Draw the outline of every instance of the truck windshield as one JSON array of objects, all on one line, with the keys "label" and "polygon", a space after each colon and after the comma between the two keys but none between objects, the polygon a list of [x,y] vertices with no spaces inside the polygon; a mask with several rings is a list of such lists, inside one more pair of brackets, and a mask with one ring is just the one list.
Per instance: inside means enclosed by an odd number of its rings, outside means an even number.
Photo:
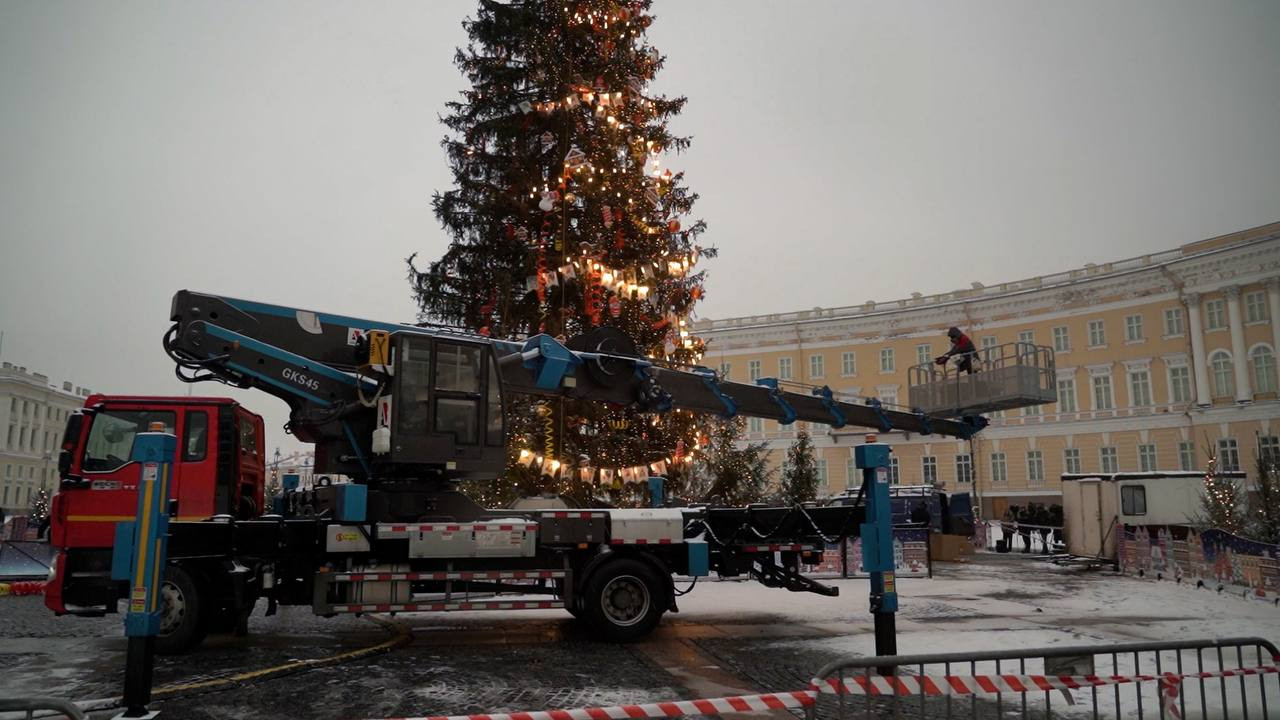
[{"label": "truck windshield", "polygon": [[81,469],[86,472],[109,472],[117,469],[129,462],[136,433],[147,432],[152,422],[164,423],[165,432],[174,433],[176,413],[163,411],[145,411],[101,410],[94,415],[86,446]]}]

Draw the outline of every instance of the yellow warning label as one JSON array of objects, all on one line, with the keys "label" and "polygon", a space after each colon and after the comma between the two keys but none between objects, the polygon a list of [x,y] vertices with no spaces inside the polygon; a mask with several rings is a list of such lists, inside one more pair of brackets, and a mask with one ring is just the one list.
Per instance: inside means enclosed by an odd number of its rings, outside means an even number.
[{"label": "yellow warning label", "polygon": [[136,613],[141,613],[145,612],[145,603],[141,601],[131,601],[129,605],[129,612]]},{"label": "yellow warning label", "polygon": [[884,590],[886,592],[895,592],[895,577],[893,572],[886,572],[883,574]]},{"label": "yellow warning label", "polygon": [[389,364],[389,349],[390,345],[388,332],[377,330],[370,330],[367,334],[369,345],[369,364],[375,366],[384,366]]}]

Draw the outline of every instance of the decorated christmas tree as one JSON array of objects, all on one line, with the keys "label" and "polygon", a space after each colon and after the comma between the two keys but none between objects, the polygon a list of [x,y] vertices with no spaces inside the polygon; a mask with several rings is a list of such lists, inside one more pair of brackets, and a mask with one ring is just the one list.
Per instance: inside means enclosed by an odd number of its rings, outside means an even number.
[{"label": "decorated christmas tree", "polygon": [[788,448],[786,462],[783,471],[779,491],[780,501],[786,505],[793,505],[816,500],[819,479],[813,443],[807,431],[801,429],[797,434],[795,442]]},{"label": "decorated christmas tree", "polygon": [[1201,510],[1199,520],[1200,524],[1240,535],[1246,526],[1242,505],[1242,490],[1238,482],[1222,472],[1216,455],[1211,448],[1208,452],[1209,457],[1204,473],[1204,489],[1201,495]]},{"label": "decorated christmas tree", "polygon": [[743,437],[746,421],[740,417],[729,420],[714,420],[709,423],[708,440],[705,451],[699,454],[679,495],[687,502],[702,502],[726,506],[740,506],[762,500],[772,475],[767,462],[767,444],[746,442]]},{"label": "decorated christmas tree", "polygon": [[[627,348],[661,363],[698,364],[705,346],[689,332],[694,305],[703,293],[704,274],[695,266],[714,252],[697,244],[705,224],[689,216],[697,197],[664,162],[689,146],[689,139],[671,134],[666,125],[686,101],[655,94],[650,87],[664,57],[646,41],[650,3],[592,0],[500,2],[481,0],[475,17],[463,23],[470,40],[454,60],[471,85],[442,117],[448,131],[443,143],[451,163],[455,186],[434,196],[434,212],[451,239],[445,255],[421,270],[410,257],[410,277],[423,320],[462,327],[493,338],[516,339],[543,332],[566,341],[606,326],[620,330],[612,346]],[[501,481],[470,488],[483,502],[500,503],[529,492],[561,492],[582,500],[592,495],[627,495],[624,485],[642,483],[651,472],[677,475],[697,449],[699,419],[687,413],[645,414],[632,409],[578,402],[508,398],[509,471]]]},{"label": "decorated christmas tree", "polygon": [[50,497],[48,491],[41,487],[35,494],[31,495],[28,505],[27,515],[29,527],[40,529],[48,522],[50,510]]}]

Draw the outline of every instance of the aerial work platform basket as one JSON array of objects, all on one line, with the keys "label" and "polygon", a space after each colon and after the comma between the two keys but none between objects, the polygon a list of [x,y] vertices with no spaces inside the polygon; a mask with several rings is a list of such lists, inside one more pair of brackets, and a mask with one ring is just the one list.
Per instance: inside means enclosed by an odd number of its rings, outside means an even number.
[{"label": "aerial work platform basket", "polygon": [[930,415],[948,417],[972,416],[997,411],[1046,404],[1056,402],[1056,371],[1052,348],[1024,342],[1017,342],[976,350],[972,362],[974,371],[971,375],[957,370],[959,356],[944,366],[932,362],[911,367],[909,371],[909,401],[912,408]]}]

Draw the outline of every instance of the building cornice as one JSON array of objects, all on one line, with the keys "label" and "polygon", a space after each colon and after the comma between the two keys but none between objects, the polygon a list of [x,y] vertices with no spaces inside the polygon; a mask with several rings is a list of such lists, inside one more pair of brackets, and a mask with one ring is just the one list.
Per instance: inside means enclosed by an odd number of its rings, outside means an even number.
[{"label": "building cornice", "polygon": [[1085,307],[1096,311],[1109,306],[1128,306],[1137,298],[1151,301],[1172,299],[1190,293],[1213,293],[1227,286],[1268,282],[1280,272],[1280,224],[1269,226],[1267,233],[1239,243],[1184,255],[1184,249],[1093,267],[985,288],[847,307],[697,322],[695,332],[712,343],[712,352],[784,342],[816,348],[827,344],[848,344],[853,337],[867,342],[878,339],[933,335],[933,329],[960,321],[973,328],[992,328],[1055,316],[1069,317]]}]

